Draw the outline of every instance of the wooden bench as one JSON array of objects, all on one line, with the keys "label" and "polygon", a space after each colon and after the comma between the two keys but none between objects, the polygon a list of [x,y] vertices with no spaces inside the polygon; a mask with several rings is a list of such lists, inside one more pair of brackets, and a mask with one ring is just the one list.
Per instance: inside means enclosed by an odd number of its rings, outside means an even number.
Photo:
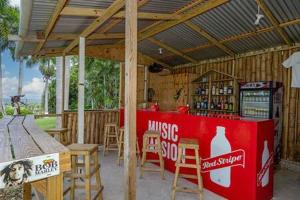
[{"label": "wooden bench", "polygon": [[[31,185],[48,199],[63,200],[63,173],[71,170],[71,166],[70,153],[68,149],[46,133],[35,124],[33,116],[11,116],[0,119],[0,150],[1,154],[0,159],[0,174],[2,179],[0,179],[0,188],[9,187],[15,185],[23,185],[24,190],[23,195],[25,200],[31,199]],[[15,170],[14,166],[20,167],[16,170],[22,169],[19,173],[11,173],[11,170]]]}]

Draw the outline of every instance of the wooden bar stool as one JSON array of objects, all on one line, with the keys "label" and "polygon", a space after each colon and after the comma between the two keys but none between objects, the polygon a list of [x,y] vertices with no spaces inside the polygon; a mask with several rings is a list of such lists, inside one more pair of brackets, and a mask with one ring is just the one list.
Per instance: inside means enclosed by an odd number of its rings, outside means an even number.
[{"label": "wooden bar stool", "polygon": [[[144,172],[145,171],[151,171],[160,172],[162,179],[164,179],[164,161],[162,155],[162,150],[160,137],[160,133],[156,131],[146,131],[143,136],[143,143],[142,154],[141,169],[141,173],[140,177],[143,178]],[[158,154],[159,159],[153,160],[147,160],[146,157],[147,157],[147,153],[153,153]],[[153,168],[145,167],[146,162],[147,163],[160,163],[160,168]]]},{"label": "wooden bar stool", "polygon": [[105,155],[107,151],[114,150],[118,150],[118,143],[119,145],[118,138],[118,131],[117,124],[115,123],[107,123],[105,124],[104,135],[104,155]]},{"label": "wooden bar stool", "polygon": [[[119,166],[120,164],[120,160],[124,159],[124,128],[122,127],[123,128],[119,128],[119,136],[118,151],[118,158],[117,162]],[[137,157],[140,161],[140,150],[138,142],[138,137],[136,143],[136,149]]]},{"label": "wooden bar stool", "polygon": [[[197,140],[195,139],[191,139],[181,138],[179,142],[178,149],[178,157],[176,163],[176,167],[175,176],[172,189],[172,200],[175,200],[175,197],[176,191],[183,192],[188,192],[200,194],[199,195],[200,200],[202,199],[203,195],[203,186],[202,179],[200,171],[201,171],[201,165],[199,157],[199,145]],[[198,180],[198,189],[194,189],[183,187],[177,187],[177,183],[179,175],[181,178],[196,179]],[[187,168],[196,169],[197,175],[183,174],[179,174],[180,172],[180,168]],[[186,150],[194,150],[195,154],[194,156],[188,155],[184,155],[184,151],[187,152]],[[189,164],[188,165],[187,160],[193,160],[196,162],[193,164]]]},{"label": "wooden bar stool", "polygon": [[67,132],[68,134],[69,129],[65,128],[55,128],[51,129],[48,129],[44,131],[46,132],[53,137],[58,139],[59,142],[64,145],[68,145],[69,143],[68,136]]},{"label": "wooden bar stool", "polygon": [[[74,198],[76,188],[81,189],[85,189],[85,194],[86,200],[96,199],[101,200],[103,199],[102,195],[103,187],[100,176],[100,165],[98,161],[98,144],[72,144],[67,147],[70,149],[72,170],[71,176],[71,180],[70,199],[73,200]],[[86,184],[82,185],[76,184],[76,179],[79,178],[84,179],[85,183]],[[91,185],[91,180],[94,175],[96,179],[96,185]],[[78,163],[78,157],[81,156],[84,158],[82,163]],[[92,199],[91,195],[91,190],[95,190],[96,193]],[[84,173],[79,173],[78,170],[79,168],[83,168]]]}]

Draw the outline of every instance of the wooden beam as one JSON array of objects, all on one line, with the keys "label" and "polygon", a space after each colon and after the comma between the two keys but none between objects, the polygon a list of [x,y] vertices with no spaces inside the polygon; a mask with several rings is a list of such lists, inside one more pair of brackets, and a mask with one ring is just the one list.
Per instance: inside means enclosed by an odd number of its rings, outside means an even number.
[{"label": "wooden beam", "polygon": [[196,25],[193,23],[189,21],[188,21],[184,23],[186,24],[186,25],[204,37],[213,44],[215,45],[222,50],[228,54],[228,55],[233,56],[234,56],[234,52],[228,48],[224,45],[219,42],[218,41],[217,39],[212,36],[200,27],[201,26]]},{"label": "wooden beam", "polygon": [[157,40],[153,38],[148,38],[148,40],[154,44],[155,44],[171,52],[176,55],[181,57],[191,62],[195,63],[198,61],[190,57],[175,49]]},{"label": "wooden beam", "polygon": [[271,23],[275,28],[278,33],[286,43],[286,44],[290,45],[292,44],[291,40],[285,31],[282,29],[280,27],[278,20],[275,18],[270,10],[263,1],[264,0],[256,0],[256,1],[258,5],[263,11],[264,13],[270,21]]},{"label": "wooden beam", "polygon": [[152,27],[152,28],[142,32],[139,32],[138,37],[139,35],[139,41],[143,40],[159,33],[170,28],[186,21],[192,18],[204,13],[228,2],[230,1],[228,0],[212,0],[204,3],[202,5],[191,10],[186,12],[186,13],[180,16],[182,17],[178,20],[168,21],[161,23],[154,27]]},{"label": "wooden beam", "polygon": [[[80,35],[80,37],[87,37],[92,33],[99,27],[103,24],[109,19],[124,6],[124,0],[115,0],[109,8],[107,8],[103,14],[95,20],[94,19],[93,23],[88,26]],[[64,53],[66,53],[70,51],[75,47],[78,45],[79,40],[77,39],[75,39],[64,51]]]},{"label": "wooden beam", "polygon": [[68,1],[69,0],[59,0],[57,3],[56,7],[51,18],[50,19],[46,29],[45,28],[44,36],[45,40],[39,43],[35,49],[35,54],[37,54],[42,48],[47,40],[47,39],[49,35],[52,31],[58,20],[61,12],[62,10],[65,6]]},{"label": "wooden beam", "polygon": [[136,135],[136,120],[137,98],[137,11],[138,7],[137,5],[137,1],[130,0],[126,0],[125,36],[125,113],[125,117],[124,152],[124,178],[125,182],[124,187],[124,200],[136,200]]},{"label": "wooden beam", "polygon": [[[74,7],[66,7],[62,10],[61,15],[73,16],[90,17],[100,17],[105,11],[105,9],[86,8]],[[175,20],[181,18],[179,17],[181,16],[172,14],[158,13],[140,12],[138,13],[138,17],[139,19],[156,20]],[[121,11],[112,16],[112,18],[116,18],[123,19],[125,18],[125,11]]]},{"label": "wooden beam", "polygon": [[18,42],[16,41],[31,42],[41,42],[45,41],[43,39],[39,39],[34,35],[30,35],[26,37],[23,37],[16,35],[9,34],[8,36],[8,40],[11,41]]}]

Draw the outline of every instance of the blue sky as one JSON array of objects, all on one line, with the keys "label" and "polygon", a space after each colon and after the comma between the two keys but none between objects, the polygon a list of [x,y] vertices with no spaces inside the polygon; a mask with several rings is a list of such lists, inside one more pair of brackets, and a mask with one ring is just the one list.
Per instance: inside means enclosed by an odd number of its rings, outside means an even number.
[{"label": "blue sky", "polygon": [[[8,98],[9,96],[16,95],[17,93],[18,81],[19,63],[14,61],[12,59],[9,51],[5,51],[2,53],[2,57],[3,79],[3,88],[4,98]],[[40,73],[37,65],[30,69],[25,67],[24,68],[23,90],[23,94],[25,94],[25,98],[30,99],[38,100],[41,99],[42,91],[43,91],[44,83],[42,79],[42,75]],[[20,1],[18,0],[10,0],[11,5],[19,7],[20,5]]]}]

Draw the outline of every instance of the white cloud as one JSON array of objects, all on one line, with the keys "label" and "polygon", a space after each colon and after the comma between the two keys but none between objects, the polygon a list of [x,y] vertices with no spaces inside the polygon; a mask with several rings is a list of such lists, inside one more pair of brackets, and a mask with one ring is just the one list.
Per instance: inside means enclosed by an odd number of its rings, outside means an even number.
[{"label": "white cloud", "polygon": [[17,94],[18,80],[16,77],[4,77],[3,80],[3,96],[6,97],[6,98]]},{"label": "white cloud", "polygon": [[30,83],[24,85],[23,88],[22,93],[26,95],[25,98],[32,99],[40,99],[43,91],[44,85],[44,83],[42,79],[40,78],[34,77],[31,81]]},{"label": "white cloud", "polygon": [[20,7],[20,0],[10,0],[10,4],[13,6]]},{"label": "white cloud", "polygon": [[[44,83],[42,79],[40,78],[34,77],[31,81],[23,86],[23,88],[22,93],[25,94],[25,99],[29,99],[38,100],[40,99],[44,88]],[[9,98],[10,96],[17,95],[18,81],[17,77],[4,77],[3,80],[3,94],[4,98]]]}]

